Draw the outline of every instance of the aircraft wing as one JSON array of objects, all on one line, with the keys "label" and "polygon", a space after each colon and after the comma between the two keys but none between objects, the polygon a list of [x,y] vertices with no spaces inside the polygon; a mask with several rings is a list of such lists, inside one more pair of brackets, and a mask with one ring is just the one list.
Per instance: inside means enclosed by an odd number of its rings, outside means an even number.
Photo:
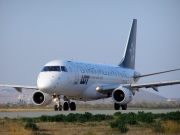
[{"label": "aircraft wing", "polygon": [[170,70],[168,70],[160,72],[153,73],[149,74],[139,75],[134,76],[135,79],[138,78],[150,76],[164,73],[175,71],[180,70],[180,68],[176,69]]},{"label": "aircraft wing", "polygon": [[11,87],[15,88],[18,92],[22,92],[22,88],[31,89],[36,89],[37,91],[38,87],[36,86],[32,86],[18,85],[14,85],[4,84],[0,84],[0,87]]},{"label": "aircraft wing", "polygon": [[112,91],[120,86],[125,87],[131,90],[133,89],[137,89],[138,90],[140,88],[152,88],[156,91],[158,91],[158,88],[156,87],[171,85],[180,84],[180,80],[177,80],[173,81],[167,81],[157,82],[145,83],[126,84],[122,85],[118,84],[120,85],[115,84],[103,85],[96,87],[96,91],[100,92],[101,93],[105,93],[103,94],[107,93],[111,93]]},{"label": "aircraft wing", "polygon": [[161,86],[165,86],[170,85],[180,84],[180,80],[177,80],[173,81],[165,81],[159,82],[145,83],[137,84],[139,83],[135,84],[130,84],[129,87],[132,88],[138,88],[136,89],[141,88],[152,88],[156,91],[158,91],[157,87]]}]

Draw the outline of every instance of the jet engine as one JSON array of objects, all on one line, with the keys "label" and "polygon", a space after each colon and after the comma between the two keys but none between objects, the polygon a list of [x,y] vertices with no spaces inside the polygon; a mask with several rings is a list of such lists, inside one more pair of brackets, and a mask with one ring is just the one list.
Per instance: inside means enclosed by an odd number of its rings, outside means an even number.
[{"label": "jet engine", "polygon": [[32,96],[32,100],[35,105],[40,105],[45,106],[51,103],[52,102],[52,98],[51,95],[44,93],[39,90],[37,91],[35,91]]},{"label": "jet engine", "polygon": [[120,88],[116,88],[112,93],[112,100],[116,103],[120,105],[126,105],[132,101],[133,97],[133,96],[132,92],[128,89],[124,87],[118,87]]}]

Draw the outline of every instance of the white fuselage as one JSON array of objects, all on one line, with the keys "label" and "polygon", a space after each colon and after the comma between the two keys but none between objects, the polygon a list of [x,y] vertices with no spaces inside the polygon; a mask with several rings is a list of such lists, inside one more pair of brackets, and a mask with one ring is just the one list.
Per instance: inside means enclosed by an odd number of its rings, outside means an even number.
[{"label": "white fuselage", "polygon": [[87,100],[91,100],[103,98],[106,98],[107,96],[96,91],[96,87],[103,84],[119,84],[119,85],[135,83],[136,80],[133,78],[135,74],[140,74],[134,70],[130,69],[126,69],[118,66],[114,66],[102,64],[96,64],[80,62],[69,61],[59,60],[55,60],[46,64],[42,71],[40,73],[37,80],[37,85],[39,89],[40,90],[51,95],[53,94],[64,95],[65,95],[73,99],[86,101]]}]

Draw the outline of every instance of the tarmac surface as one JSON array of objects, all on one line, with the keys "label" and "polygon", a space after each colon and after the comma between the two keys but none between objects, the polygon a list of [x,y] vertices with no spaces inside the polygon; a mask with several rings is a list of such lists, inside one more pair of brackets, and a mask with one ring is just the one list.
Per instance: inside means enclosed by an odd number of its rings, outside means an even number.
[{"label": "tarmac surface", "polygon": [[89,112],[93,114],[103,114],[112,115],[116,112],[127,113],[131,112],[138,113],[138,111],[151,112],[155,114],[160,113],[165,113],[177,111],[179,110],[175,109],[162,109],[160,110],[118,110],[120,111],[112,110],[94,110],[78,111],[39,111],[23,112],[0,112],[0,118],[5,118],[5,117],[9,118],[13,118],[28,117],[38,117],[42,115],[47,115],[51,116],[61,114],[67,115],[71,113],[77,113],[82,114],[86,112]]}]

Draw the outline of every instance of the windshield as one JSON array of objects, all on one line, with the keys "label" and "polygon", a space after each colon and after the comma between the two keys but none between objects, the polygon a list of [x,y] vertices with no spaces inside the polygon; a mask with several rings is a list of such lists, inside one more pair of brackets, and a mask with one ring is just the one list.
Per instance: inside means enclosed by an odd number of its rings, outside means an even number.
[{"label": "windshield", "polygon": [[53,71],[62,72],[60,71],[64,72],[68,72],[67,68],[64,66],[45,66],[41,71],[42,72]]},{"label": "windshield", "polygon": [[61,71],[66,72],[68,72],[66,67],[65,66],[61,66]]},{"label": "windshield", "polygon": [[60,66],[45,66],[41,71],[41,72],[52,71],[59,71],[60,73],[61,69],[60,71]]}]

